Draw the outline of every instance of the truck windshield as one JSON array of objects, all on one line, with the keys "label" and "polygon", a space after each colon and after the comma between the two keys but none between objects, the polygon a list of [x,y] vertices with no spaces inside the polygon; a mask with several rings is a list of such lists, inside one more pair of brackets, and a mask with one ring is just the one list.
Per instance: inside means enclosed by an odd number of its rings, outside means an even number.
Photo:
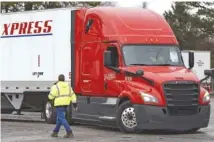
[{"label": "truck windshield", "polygon": [[181,54],[179,49],[177,46],[169,45],[124,45],[122,48],[125,64],[129,66],[130,65],[152,66],[183,66],[184,64],[182,60]]}]

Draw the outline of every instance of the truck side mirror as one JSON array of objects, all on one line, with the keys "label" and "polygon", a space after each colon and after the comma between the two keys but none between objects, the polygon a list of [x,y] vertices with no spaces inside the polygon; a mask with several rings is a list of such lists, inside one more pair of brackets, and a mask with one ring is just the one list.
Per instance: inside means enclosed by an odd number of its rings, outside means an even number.
[{"label": "truck side mirror", "polygon": [[105,51],[104,54],[104,66],[108,67],[111,66],[112,66],[112,56],[111,51]]},{"label": "truck side mirror", "polygon": [[192,69],[194,66],[194,52],[189,52],[189,69]]},{"label": "truck side mirror", "polygon": [[214,77],[214,69],[210,69],[212,70],[204,70],[204,75],[205,75],[209,76]]}]

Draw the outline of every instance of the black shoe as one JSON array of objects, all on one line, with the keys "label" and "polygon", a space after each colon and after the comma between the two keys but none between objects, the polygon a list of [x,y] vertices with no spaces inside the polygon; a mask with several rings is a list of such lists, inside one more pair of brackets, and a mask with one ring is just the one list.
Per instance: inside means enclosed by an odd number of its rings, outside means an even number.
[{"label": "black shoe", "polygon": [[51,134],[51,137],[58,137],[58,133],[54,132]]},{"label": "black shoe", "polygon": [[73,138],[74,136],[72,131],[68,132],[67,132],[65,136],[64,134],[64,138]]}]

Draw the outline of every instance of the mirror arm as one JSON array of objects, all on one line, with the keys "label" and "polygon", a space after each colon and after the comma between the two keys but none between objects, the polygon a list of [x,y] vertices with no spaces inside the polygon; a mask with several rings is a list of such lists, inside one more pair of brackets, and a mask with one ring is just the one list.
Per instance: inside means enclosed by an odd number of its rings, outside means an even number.
[{"label": "mirror arm", "polygon": [[110,66],[106,66],[107,68],[112,70],[116,72],[116,73],[120,73],[121,70],[118,68]]},{"label": "mirror arm", "polygon": [[136,74],[132,72],[127,71],[125,70],[124,72],[126,76],[136,76]]},{"label": "mirror arm", "polygon": [[188,67],[189,71],[190,70],[194,67]]},{"label": "mirror arm", "polygon": [[140,77],[141,78],[147,82],[151,85],[154,86],[154,81],[143,76],[137,76],[135,73],[127,71],[124,71],[125,75],[128,76]]},{"label": "mirror arm", "polygon": [[206,80],[210,77],[212,76],[208,75],[207,76],[200,80],[200,84],[201,83]]},{"label": "mirror arm", "polygon": [[145,77],[141,76],[142,79],[146,81],[153,86],[154,86],[154,81]]},{"label": "mirror arm", "polygon": [[[143,76],[138,76],[147,82],[151,85],[154,86],[154,81],[151,79],[149,79]],[[120,69],[115,67],[109,66],[106,67],[108,68],[116,72],[116,73],[120,73],[122,71]],[[135,73],[127,71],[124,71],[125,75],[127,76],[131,76],[138,77]]]}]

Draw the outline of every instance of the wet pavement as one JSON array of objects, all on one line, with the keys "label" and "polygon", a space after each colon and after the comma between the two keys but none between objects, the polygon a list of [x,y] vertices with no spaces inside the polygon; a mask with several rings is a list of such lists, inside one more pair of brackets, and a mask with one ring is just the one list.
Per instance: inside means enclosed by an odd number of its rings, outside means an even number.
[{"label": "wet pavement", "polygon": [[[70,141],[79,142],[214,142],[214,107],[212,107],[212,111],[210,120],[209,127],[204,129],[199,130],[196,134],[169,134],[166,132],[149,132],[137,134],[121,134],[118,130],[114,130],[107,128],[93,126],[79,125],[71,126],[73,129],[75,137],[72,139],[65,139],[62,137],[65,133],[64,127],[61,127],[61,131],[58,138],[50,138],[50,134],[55,125],[46,124],[43,122],[15,122],[1,121],[1,138],[2,142],[50,142],[67,141],[72,142]],[[35,114],[31,116],[35,119],[38,117],[39,120],[40,114]],[[2,119],[6,117],[6,115],[2,115]],[[212,106],[214,103],[214,99],[212,99]],[[13,116],[7,116],[8,118]]]}]

